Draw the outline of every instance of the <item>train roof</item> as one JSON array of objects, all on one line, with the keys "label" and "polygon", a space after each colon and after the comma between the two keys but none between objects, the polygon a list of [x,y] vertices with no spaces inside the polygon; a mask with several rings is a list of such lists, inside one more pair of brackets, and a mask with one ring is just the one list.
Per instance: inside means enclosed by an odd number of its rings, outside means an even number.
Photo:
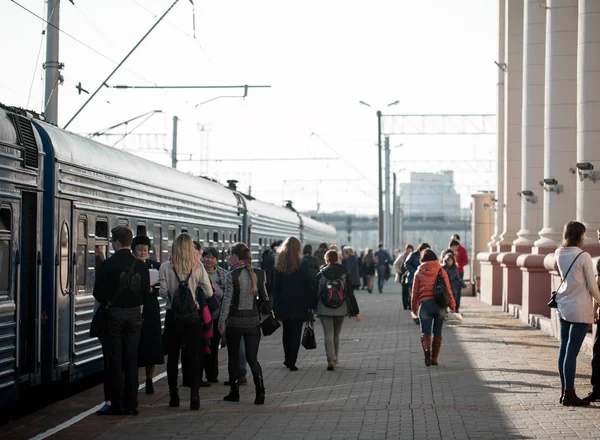
[{"label": "train roof", "polygon": [[302,219],[304,227],[307,230],[327,236],[336,237],[336,228],[329,224],[318,221],[312,218],[302,214],[299,214]]},{"label": "train roof", "polygon": [[18,145],[18,138],[16,129],[14,125],[8,112],[0,106],[0,142],[2,142],[13,145]]},{"label": "train roof", "polygon": [[237,201],[233,192],[220,184],[202,178],[196,177],[166,166],[154,162],[67,131],[41,121],[33,121],[37,126],[47,134],[52,144],[54,156],[56,161],[132,180],[140,183],[158,187],[200,198],[228,205],[237,206]]}]

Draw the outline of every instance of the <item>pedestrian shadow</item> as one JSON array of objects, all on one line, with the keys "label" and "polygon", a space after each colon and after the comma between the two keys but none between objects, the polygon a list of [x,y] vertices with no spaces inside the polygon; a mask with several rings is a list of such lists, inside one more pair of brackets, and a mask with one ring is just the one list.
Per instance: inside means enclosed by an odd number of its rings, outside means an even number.
[{"label": "pedestrian shadow", "polygon": [[[538,376],[550,377],[554,377],[558,378],[559,376],[557,371],[549,370],[542,370],[524,369],[514,368],[516,369],[500,368],[493,369],[479,369],[479,371],[502,372],[512,373],[527,374]],[[576,373],[576,379],[588,379],[591,377],[588,375]]]},{"label": "pedestrian shadow", "polygon": [[558,345],[558,341],[554,345],[544,344],[537,344],[519,341],[513,340],[498,340],[483,338],[471,338],[467,339],[464,339],[460,342],[469,343],[478,343],[482,342],[489,343],[496,343],[508,345],[515,345],[529,347],[552,348],[556,348]]}]

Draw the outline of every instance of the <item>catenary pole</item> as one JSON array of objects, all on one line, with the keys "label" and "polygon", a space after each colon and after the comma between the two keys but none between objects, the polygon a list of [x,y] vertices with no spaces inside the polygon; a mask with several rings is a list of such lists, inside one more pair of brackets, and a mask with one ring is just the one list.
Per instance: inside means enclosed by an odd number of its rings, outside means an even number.
[{"label": "catenary pole", "polygon": [[43,113],[47,121],[53,124],[57,124],[58,114],[58,87],[62,80],[60,72],[63,66],[59,61],[59,18],[60,0],[48,0],[48,10],[47,19],[48,25],[46,29],[46,62],[44,63],[45,75],[45,92]]},{"label": "catenary pole", "polygon": [[178,125],[178,117],[173,115],[172,141],[172,149],[171,153],[172,159],[172,168],[176,169],[178,160],[177,159],[177,139],[178,133],[177,135]]},{"label": "catenary pole", "polygon": [[378,243],[384,243],[384,221],[383,198],[382,166],[382,145],[381,140],[382,128],[381,124],[382,112],[377,110],[378,134],[377,144],[378,148]]},{"label": "catenary pole", "polygon": [[390,181],[390,141],[389,136],[385,136],[385,140],[384,144],[385,150],[385,210],[384,237],[384,244],[386,249],[390,250],[391,234],[391,227],[392,229],[391,220],[391,204]]}]

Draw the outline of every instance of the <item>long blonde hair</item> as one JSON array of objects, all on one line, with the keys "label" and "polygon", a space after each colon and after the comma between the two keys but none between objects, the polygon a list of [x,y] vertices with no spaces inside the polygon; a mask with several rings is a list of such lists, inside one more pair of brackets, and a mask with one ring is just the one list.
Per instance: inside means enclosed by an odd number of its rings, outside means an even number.
[{"label": "long blonde hair", "polygon": [[195,250],[191,236],[186,233],[183,233],[176,237],[173,243],[172,254],[172,264],[179,277],[183,280],[191,272],[198,266],[198,259],[197,261]]},{"label": "long blonde hair", "polygon": [[277,250],[276,260],[275,261],[275,269],[284,274],[290,274],[297,271],[301,266],[302,262],[301,245],[300,240],[293,236],[289,236]]},{"label": "long blonde hair", "polygon": [[232,246],[230,250],[231,254],[236,255],[238,259],[246,263],[246,268],[249,270],[252,283],[252,293],[258,293],[257,276],[253,269],[252,264],[252,254],[250,249],[245,244],[241,242],[237,242]]}]

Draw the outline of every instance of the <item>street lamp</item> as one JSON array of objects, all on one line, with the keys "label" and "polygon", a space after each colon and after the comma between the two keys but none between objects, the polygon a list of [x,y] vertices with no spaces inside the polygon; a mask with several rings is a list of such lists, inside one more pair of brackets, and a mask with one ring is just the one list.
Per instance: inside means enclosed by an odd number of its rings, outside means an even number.
[{"label": "street lamp", "polygon": [[[381,110],[376,110],[378,133],[377,137],[378,157],[378,209],[379,213],[378,218],[378,237],[379,243],[383,243],[384,239],[384,218],[383,199],[382,164],[381,126],[381,122],[382,114]],[[372,108],[372,106],[366,102],[359,100],[359,104]],[[397,100],[387,105],[389,107],[399,104],[399,100]]]}]

